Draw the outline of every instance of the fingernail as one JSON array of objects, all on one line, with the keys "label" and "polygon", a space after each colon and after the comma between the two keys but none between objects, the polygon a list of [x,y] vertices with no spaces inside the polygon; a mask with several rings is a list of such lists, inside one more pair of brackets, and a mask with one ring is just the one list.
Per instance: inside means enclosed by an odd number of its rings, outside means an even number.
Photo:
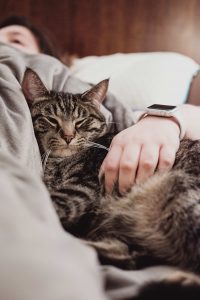
[{"label": "fingernail", "polygon": [[112,186],[108,187],[106,185],[105,189],[107,194],[112,194],[114,187],[114,183]]},{"label": "fingernail", "polygon": [[135,182],[136,184],[140,184],[141,182],[141,180],[140,179],[136,179]]},{"label": "fingernail", "polygon": [[127,193],[126,192],[125,190],[121,190],[120,193],[121,196],[123,196]]},{"label": "fingernail", "polygon": [[104,174],[104,172],[102,168],[101,168],[99,172],[99,176],[98,174],[99,180]]},{"label": "fingernail", "polygon": [[104,185],[105,181],[105,175],[102,171],[100,174],[99,172],[98,178],[101,185]]},{"label": "fingernail", "polygon": [[112,190],[108,188],[105,188],[106,192],[106,194],[111,194],[112,192]]}]

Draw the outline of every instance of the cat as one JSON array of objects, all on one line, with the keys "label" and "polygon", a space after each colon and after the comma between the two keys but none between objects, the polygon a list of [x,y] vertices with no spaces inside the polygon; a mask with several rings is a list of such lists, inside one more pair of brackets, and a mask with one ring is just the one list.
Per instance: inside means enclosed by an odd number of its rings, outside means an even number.
[{"label": "cat", "polygon": [[172,265],[188,271],[200,273],[200,165],[199,161],[200,149],[200,141],[183,140],[177,153],[175,163],[172,170],[164,174],[156,173],[143,184],[134,185],[129,193],[121,197],[117,194],[108,196],[99,180],[99,169],[106,155],[115,130],[107,124],[104,116],[100,110],[100,106],[106,95],[108,87],[108,80],[104,80],[81,94],[74,94],[52,91],[48,91],[39,77],[32,69],[26,69],[22,85],[22,90],[29,104],[35,133],[43,161],[44,175],[44,181],[49,191],[54,205],[64,229],[73,234],[95,248],[102,264],[112,264],[123,269],[137,269],[149,264],[159,263]]}]

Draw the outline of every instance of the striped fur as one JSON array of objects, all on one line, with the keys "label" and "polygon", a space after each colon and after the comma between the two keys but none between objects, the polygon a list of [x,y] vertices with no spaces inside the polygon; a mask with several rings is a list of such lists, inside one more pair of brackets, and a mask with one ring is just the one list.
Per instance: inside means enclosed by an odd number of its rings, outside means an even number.
[{"label": "striped fur", "polygon": [[[40,84],[39,93],[27,91],[27,81],[34,81],[34,76],[26,73],[23,88],[26,97],[33,97],[33,103],[30,107],[36,136],[42,156],[50,149],[44,170],[44,180],[49,190],[52,199],[63,226],[66,230],[83,239],[97,250],[102,263],[115,265],[123,268],[132,269],[155,263],[170,264],[191,271],[200,273],[200,165],[199,161],[200,151],[200,141],[183,141],[177,154],[173,169],[167,173],[154,175],[142,185],[135,185],[125,197],[105,196],[98,177],[100,166],[106,154],[106,150],[101,148],[89,147],[87,141],[94,142],[108,147],[112,137],[105,123],[105,119],[99,110],[96,100],[101,101],[104,97],[108,82],[101,83],[82,95],[74,95],[65,93],[49,92]],[[72,140],[68,144],[63,135],[63,131],[70,133],[75,130]]]}]

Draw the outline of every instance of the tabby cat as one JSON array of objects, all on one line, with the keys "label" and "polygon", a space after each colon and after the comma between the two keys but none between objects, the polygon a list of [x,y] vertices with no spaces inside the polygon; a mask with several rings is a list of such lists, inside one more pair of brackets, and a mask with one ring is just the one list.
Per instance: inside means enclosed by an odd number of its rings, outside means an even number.
[{"label": "tabby cat", "polygon": [[65,229],[81,239],[85,240],[97,250],[100,261],[104,264],[112,264],[125,269],[134,269],[150,263],[164,263],[176,266],[180,268],[198,273],[200,272],[200,164],[200,141],[194,141],[186,140],[182,141],[172,170],[164,174],[156,174],[148,179],[146,183],[139,185],[134,185],[131,191],[125,196],[106,196],[98,177],[101,164],[106,155],[113,133],[99,108],[106,95],[109,80],[104,80],[82,94],[76,94],[48,91],[36,73],[27,68],[22,85],[22,89],[29,104],[33,121],[34,128],[43,161],[44,173],[44,181],[50,193],[53,202],[62,224]]}]

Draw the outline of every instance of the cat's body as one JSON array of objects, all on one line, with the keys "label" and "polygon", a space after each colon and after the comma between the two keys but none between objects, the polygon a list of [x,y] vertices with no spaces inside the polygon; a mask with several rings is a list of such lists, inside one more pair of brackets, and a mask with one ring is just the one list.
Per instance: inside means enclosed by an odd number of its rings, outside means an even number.
[{"label": "cat's body", "polygon": [[[101,164],[107,152],[105,149],[93,147],[85,147],[87,148],[69,157],[63,158],[48,158],[44,173],[44,180],[50,192],[64,228],[77,236],[84,238],[90,232],[92,224],[95,220],[94,219],[95,215],[98,214],[101,207],[102,193],[102,188],[100,184],[98,175]],[[96,141],[102,145],[109,146],[111,138],[108,134],[107,136]],[[72,200],[68,202],[66,207],[66,199],[61,198],[60,194]],[[61,204],[64,199],[64,205]],[[68,211],[67,206],[71,208]],[[55,196],[58,192],[58,197]]]},{"label": "cat's body", "polygon": [[[44,180],[49,190],[52,199],[64,228],[80,238],[85,240],[96,249],[102,262],[116,265],[123,268],[132,269],[139,267],[149,258],[153,261],[158,261],[196,272],[200,272],[200,167],[199,159],[200,151],[200,141],[183,141],[177,155],[173,169],[167,173],[154,175],[142,185],[135,185],[125,197],[106,196],[99,181],[99,169],[106,154],[106,149],[89,147],[87,143],[98,143],[108,147],[111,137],[105,124],[105,120],[95,104],[91,102],[91,98],[95,98],[95,102],[105,96],[106,88],[101,83],[88,92],[81,95],[77,95],[53,93],[48,93],[36,75],[28,71],[24,83],[24,92],[27,98],[36,100],[31,109],[34,127],[42,156],[45,152],[46,158],[44,172]],[[31,86],[27,87],[29,81],[32,81]],[[37,87],[34,91],[34,80]]]},{"label": "cat's body", "polygon": [[200,141],[187,141],[182,142],[173,170],[165,174],[158,174],[150,178],[145,184],[135,185],[125,197],[104,196],[98,177],[100,165],[104,158],[106,153],[105,149],[91,148],[69,157],[59,160],[49,158],[45,169],[44,180],[48,188],[61,221],[65,229],[78,237],[88,240],[98,250],[101,261],[105,263],[111,263],[124,268],[136,268],[140,266],[142,258],[151,257],[153,261],[158,258],[162,263],[169,263],[187,269],[199,272],[200,267],[200,183],[197,174],[200,170],[199,162],[200,148]]}]

